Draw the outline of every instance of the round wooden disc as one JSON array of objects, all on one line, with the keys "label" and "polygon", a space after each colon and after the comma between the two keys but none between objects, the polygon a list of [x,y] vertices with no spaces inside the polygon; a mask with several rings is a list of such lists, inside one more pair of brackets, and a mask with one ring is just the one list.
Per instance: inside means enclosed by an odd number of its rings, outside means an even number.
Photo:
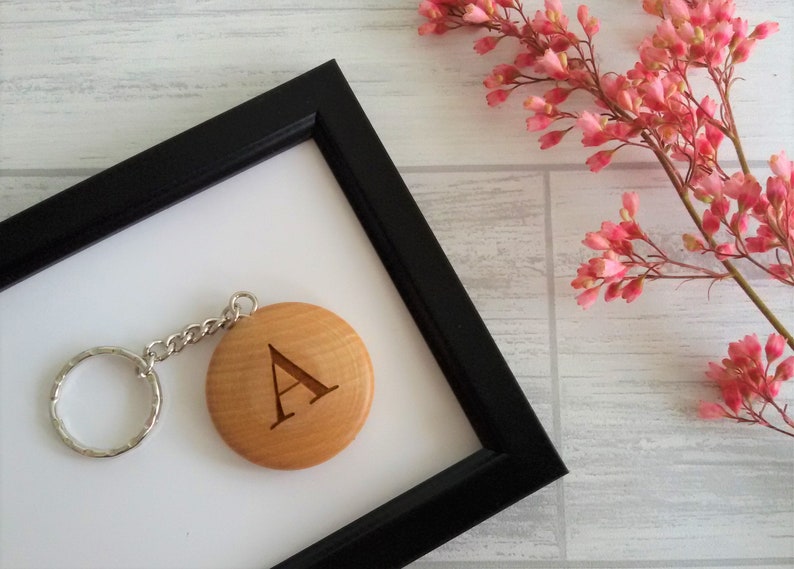
[{"label": "round wooden disc", "polygon": [[301,303],[282,303],[264,307],[238,322],[222,339],[211,358],[207,375],[206,398],[212,421],[226,443],[243,457],[262,466],[285,470],[306,468],[330,459],[351,443],[364,424],[370,408],[373,394],[373,372],[371,362],[363,342],[350,325],[333,313],[317,306]]}]

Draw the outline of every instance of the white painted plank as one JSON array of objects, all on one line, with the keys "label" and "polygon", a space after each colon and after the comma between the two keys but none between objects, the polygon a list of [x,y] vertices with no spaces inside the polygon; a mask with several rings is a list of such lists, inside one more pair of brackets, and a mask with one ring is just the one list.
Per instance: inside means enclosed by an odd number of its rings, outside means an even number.
[{"label": "white painted plank", "polygon": [[[338,9],[310,3],[292,10],[266,3],[224,1],[188,3],[161,0],[146,3],[74,0],[70,2],[3,2],[0,14],[0,66],[3,70],[0,157],[3,168],[103,168],[235,105],[333,57],[338,60],[397,165],[582,163],[587,154],[573,138],[556,151],[539,152],[535,134],[525,133],[519,99],[497,110],[486,107],[481,82],[493,66],[514,57],[508,48],[481,58],[470,49],[474,36],[464,32],[439,38],[418,37],[416,27],[423,21],[415,12],[417,2],[405,0],[388,8],[350,1]],[[771,17],[781,22],[784,31],[766,41],[742,72],[748,81],[737,85],[734,99],[750,159],[764,159],[781,148],[794,146],[794,111],[787,98],[794,88],[793,68],[780,62],[794,47],[794,5],[783,0],[767,0],[739,3],[743,13],[754,22]],[[655,23],[641,12],[638,2],[627,5],[616,0],[592,1],[592,13],[605,15],[600,41],[604,66],[622,70],[632,65],[632,48]]]}]

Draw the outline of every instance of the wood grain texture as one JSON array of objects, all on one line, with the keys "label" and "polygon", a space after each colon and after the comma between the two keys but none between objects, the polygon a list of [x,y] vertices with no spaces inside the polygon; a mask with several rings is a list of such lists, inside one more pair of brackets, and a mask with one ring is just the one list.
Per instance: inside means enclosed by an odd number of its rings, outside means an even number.
[{"label": "wood grain texture", "polygon": [[[0,65],[2,69],[3,131],[10,134],[0,141],[0,163],[5,168],[49,168],[104,167],[148,147],[327,60],[336,57],[397,165],[426,165],[582,163],[587,155],[572,136],[555,152],[538,152],[535,136],[526,134],[519,97],[496,110],[485,107],[482,81],[494,65],[513,60],[514,52],[504,46],[487,57],[478,57],[470,47],[476,36],[466,33],[429,38],[416,35],[420,21],[414,0],[373,4],[360,1],[324,5],[309,2],[287,9],[274,3],[221,0],[193,2],[158,0],[144,4],[106,0],[39,1],[7,0],[0,7]],[[763,159],[794,141],[794,112],[786,97],[794,88],[792,66],[774,65],[774,55],[794,53],[791,34],[781,33],[764,41],[754,62],[741,70],[747,81],[737,85],[734,97],[750,158]],[[605,65],[621,72],[633,66],[632,50],[654,23],[642,13],[640,1],[594,0],[590,11],[604,18],[598,45]],[[791,4],[784,0],[742,3],[743,13],[754,22],[774,17],[785,30],[794,28]],[[769,137],[768,125],[775,124],[776,136]],[[90,128],[91,136],[73,136]]]},{"label": "wood grain texture", "polygon": [[[487,521],[413,564],[424,569],[607,568],[794,567],[794,450],[789,442],[756,429],[698,420],[693,413],[698,400],[715,396],[701,374],[707,361],[722,357],[728,343],[749,332],[769,333],[753,308],[727,284],[708,291],[698,284],[653,286],[632,306],[616,303],[581,312],[568,285],[577,265],[588,257],[580,242],[584,234],[616,215],[621,191],[641,191],[641,220],[673,250],[689,225],[648,156],[628,153],[597,177],[584,170],[585,152],[573,136],[553,151],[537,151],[536,136],[525,132],[520,98],[494,110],[485,106],[482,79],[494,65],[511,58],[508,49],[483,58],[471,51],[472,35],[419,38],[415,1],[373,4],[355,0],[323,4],[308,0],[282,5],[251,0],[117,2],[109,0],[28,1],[6,0],[0,6],[0,218],[6,217],[91,174],[333,57],[337,59],[546,428],[558,444],[572,473],[565,479]],[[752,23],[773,19],[781,23],[781,32],[761,43],[743,71],[733,99],[753,169],[764,173],[764,160],[783,147],[794,153],[794,69],[785,57],[794,52],[794,5],[788,0],[737,1],[740,13]],[[590,11],[603,18],[599,44],[605,64],[618,69],[632,65],[632,49],[653,24],[641,13],[640,0],[593,0]],[[793,296],[754,280],[789,325],[794,315]]]},{"label": "wood grain texture", "polygon": [[283,470],[295,470],[314,466],[332,458],[350,444],[364,425],[372,403],[374,384],[373,368],[364,342],[346,321],[324,308],[304,303],[288,302],[263,307],[239,322],[225,335],[212,355],[207,373],[206,392],[207,404],[212,421],[225,442],[241,456],[261,466]]}]

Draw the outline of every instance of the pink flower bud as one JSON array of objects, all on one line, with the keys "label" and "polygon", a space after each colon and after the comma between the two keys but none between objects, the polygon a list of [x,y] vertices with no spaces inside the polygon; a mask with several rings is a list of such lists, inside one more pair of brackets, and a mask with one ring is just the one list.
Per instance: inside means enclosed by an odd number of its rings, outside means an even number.
[{"label": "pink flower bud", "polygon": [[703,402],[701,401],[699,405],[698,414],[702,419],[716,419],[726,417],[727,413],[723,407],[717,403]]},{"label": "pink flower bud", "polygon": [[779,30],[779,26],[777,22],[772,22],[768,21],[757,25],[749,37],[755,39],[764,39],[770,35],[777,32]]},{"label": "pink flower bud", "polygon": [[718,260],[722,261],[730,258],[734,256],[736,252],[735,246],[729,243],[725,243],[717,246],[715,250],[715,255]]},{"label": "pink flower bud", "polygon": [[766,197],[769,203],[774,209],[779,210],[784,203],[786,203],[786,199],[788,191],[783,181],[777,177],[770,177],[767,179],[766,192]]},{"label": "pink flower bud", "polygon": [[436,3],[429,0],[425,0],[420,3],[418,10],[418,13],[423,16],[427,18],[432,20],[436,20],[440,19],[444,17],[445,13]]},{"label": "pink flower bud", "polygon": [[594,232],[588,232],[585,237],[582,243],[589,248],[595,250],[608,250],[611,248],[611,244],[609,240],[604,236],[600,233]]},{"label": "pink flower bud", "polygon": [[580,5],[577,11],[577,17],[583,29],[588,36],[591,37],[600,30],[600,24],[599,20],[589,15],[589,8],[585,5]]},{"label": "pink flower bud", "polygon": [[706,117],[713,118],[717,105],[715,101],[706,95],[701,101],[696,113],[698,120]]},{"label": "pink flower bud", "polygon": [[616,99],[619,106],[625,110],[634,111],[634,100],[630,92],[624,89],[617,92]]},{"label": "pink flower bud", "polygon": [[732,61],[734,64],[743,62],[747,60],[754,46],[755,40],[745,39],[740,41],[732,51]]},{"label": "pink flower bud", "polygon": [[531,132],[536,131],[544,130],[552,123],[554,119],[545,114],[537,113],[536,114],[526,119],[527,130]]},{"label": "pink flower bud", "polygon": [[510,91],[506,90],[495,90],[490,92],[486,96],[486,101],[489,106],[496,106],[502,103],[509,97]]},{"label": "pink flower bud", "polygon": [[738,384],[734,381],[725,383],[721,386],[722,396],[725,403],[735,414],[741,409],[743,399]]},{"label": "pink flower bud", "polygon": [[794,356],[790,356],[777,366],[774,378],[777,381],[786,381],[791,378],[794,374]]},{"label": "pink flower bud", "polygon": [[577,303],[580,306],[584,309],[591,307],[595,303],[598,298],[600,289],[600,285],[597,287],[588,289],[583,292],[576,297]]},{"label": "pink flower bud", "polygon": [[606,289],[604,296],[604,302],[611,302],[615,300],[621,296],[622,281],[617,281],[609,284]]},{"label": "pink flower bud", "polygon": [[639,276],[638,278],[632,279],[623,289],[621,295],[624,300],[628,303],[631,303],[639,297],[643,290],[644,278]]},{"label": "pink flower bud", "polygon": [[701,157],[711,157],[715,154],[715,150],[706,136],[700,134],[695,141],[696,150]]},{"label": "pink flower bud", "polygon": [[495,48],[499,41],[500,37],[487,36],[477,40],[474,44],[474,49],[478,54],[482,55],[489,52]]},{"label": "pink flower bud", "polygon": [[496,65],[488,77],[484,81],[485,88],[494,89],[500,86],[514,84],[516,79],[521,74],[517,67],[507,64]]},{"label": "pink flower bud", "polygon": [[791,265],[785,264],[771,263],[773,264],[769,264],[767,268],[772,276],[782,281],[791,280],[794,275],[794,269]]},{"label": "pink flower bud", "polygon": [[690,234],[684,234],[682,237],[685,249],[691,252],[695,252],[702,251],[704,247],[704,243],[702,239]]},{"label": "pink flower bud", "polygon": [[569,130],[558,130],[556,131],[551,131],[539,137],[540,149],[544,150],[552,147],[557,145],[568,131]]},{"label": "pink flower bud", "polygon": [[571,90],[560,87],[556,87],[544,93],[543,98],[548,103],[555,105],[559,104],[565,101],[568,97]]},{"label": "pink flower bud", "polygon": [[638,211],[639,203],[639,195],[635,192],[625,192],[622,196],[622,203],[623,207],[628,213],[631,219],[635,217]]},{"label": "pink flower bud", "polygon": [[660,17],[664,17],[663,8],[663,0],[643,0],[643,10],[647,13],[654,16]]},{"label": "pink flower bud", "polygon": [[711,213],[712,213],[719,218],[727,216],[730,209],[730,203],[725,197],[721,197],[718,199],[714,199],[711,204],[710,209]]},{"label": "pink flower bud", "polygon": [[616,151],[612,150],[606,150],[595,153],[586,160],[586,163],[589,167],[590,171],[595,173],[600,171],[610,163],[612,159],[612,154]]},{"label": "pink flower bud", "polygon": [[702,224],[704,232],[709,236],[713,236],[719,230],[721,223],[720,218],[713,214],[711,210],[706,210],[703,215]]},{"label": "pink flower bud", "polygon": [[724,133],[718,128],[711,123],[707,123],[705,126],[705,134],[706,138],[714,150],[718,149],[720,145],[724,138]]},{"label": "pink flower bud", "polygon": [[779,358],[783,354],[786,344],[785,338],[781,335],[773,333],[768,338],[765,348],[766,357],[768,362],[771,362]]},{"label": "pink flower bud", "polygon": [[747,213],[740,213],[736,212],[732,217],[730,222],[730,226],[735,235],[743,235],[747,232],[749,223],[749,219]]},{"label": "pink flower bud", "polygon": [[532,53],[522,53],[517,55],[513,63],[518,67],[524,68],[525,67],[531,67],[535,65],[537,61],[537,56]]}]

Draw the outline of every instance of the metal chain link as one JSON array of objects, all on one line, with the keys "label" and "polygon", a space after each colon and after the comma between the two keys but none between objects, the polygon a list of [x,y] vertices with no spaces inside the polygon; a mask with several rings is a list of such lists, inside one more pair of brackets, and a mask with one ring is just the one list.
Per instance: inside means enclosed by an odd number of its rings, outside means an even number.
[{"label": "metal chain link", "polygon": [[[213,335],[221,329],[227,330],[233,327],[241,318],[245,318],[258,309],[258,300],[251,292],[240,291],[233,294],[228,304],[218,317],[210,318],[199,324],[189,324],[180,331],[169,336],[164,340],[155,340],[146,346],[141,356],[146,364],[139,371],[139,376],[144,377],[151,372],[155,364],[163,361],[172,355],[179,353],[188,345],[197,343],[205,337]],[[252,304],[249,312],[243,312],[243,308],[240,303],[240,299],[246,299]]]}]

